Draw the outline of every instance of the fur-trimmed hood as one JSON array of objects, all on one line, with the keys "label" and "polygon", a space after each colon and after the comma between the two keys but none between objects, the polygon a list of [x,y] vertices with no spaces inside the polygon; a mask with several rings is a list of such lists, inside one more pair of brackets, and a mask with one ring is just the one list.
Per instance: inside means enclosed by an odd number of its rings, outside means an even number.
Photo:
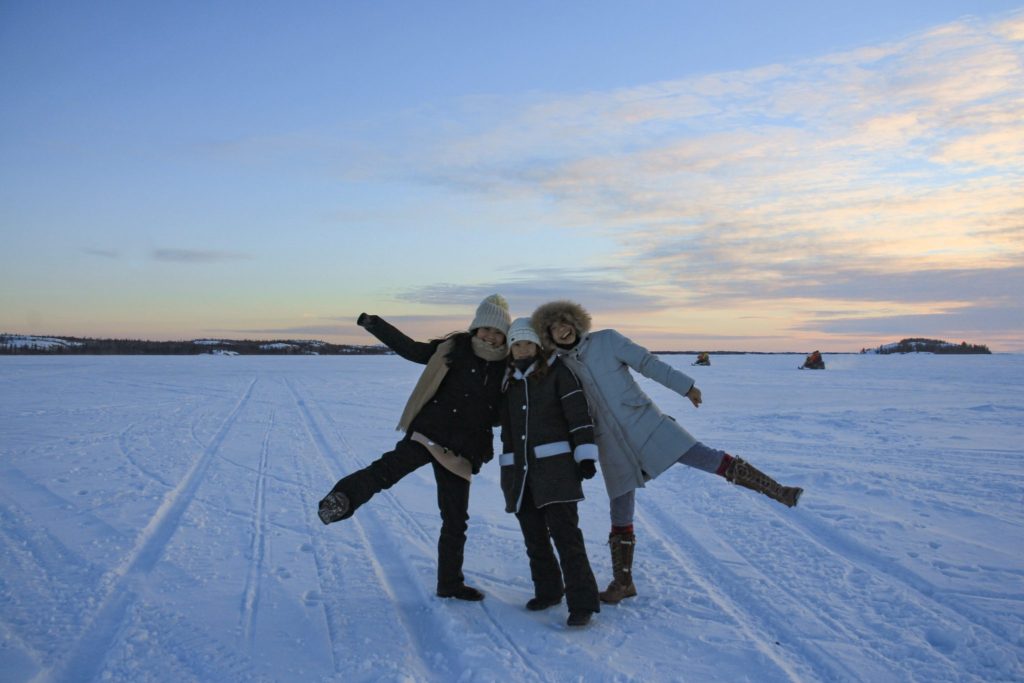
[{"label": "fur-trimmed hood", "polygon": [[531,317],[532,326],[540,337],[543,345],[547,349],[552,349],[556,347],[550,335],[550,326],[557,322],[565,322],[571,325],[576,329],[578,338],[582,338],[590,331],[592,322],[590,314],[580,304],[566,300],[559,300],[543,304],[535,310]]}]

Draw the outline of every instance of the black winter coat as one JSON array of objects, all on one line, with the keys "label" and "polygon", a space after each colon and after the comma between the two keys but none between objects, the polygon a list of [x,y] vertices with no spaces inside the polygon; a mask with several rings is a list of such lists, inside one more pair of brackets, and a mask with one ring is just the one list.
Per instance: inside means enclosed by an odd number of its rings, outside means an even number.
[{"label": "black winter coat", "polygon": [[502,403],[502,428],[501,483],[508,512],[519,512],[525,485],[528,481],[535,504],[539,508],[552,503],[580,501],[584,498],[577,461],[596,460],[598,452],[594,442],[594,430],[586,399],[579,381],[557,356],[552,356],[547,372],[539,376],[534,373],[536,365],[528,369],[525,376],[517,370],[511,369],[506,379],[507,387]]},{"label": "black winter coat", "polygon": [[[472,349],[471,334],[460,333],[455,336],[455,345],[448,358],[449,369],[434,396],[423,407],[410,424],[409,433],[418,432],[470,461],[476,473],[480,466],[493,458],[493,426],[498,423],[502,380],[506,366],[505,361],[487,361],[476,356]],[[444,339],[421,342],[413,340],[378,316],[368,316],[363,326],[398,355],[408,360],[426,365]]]}]

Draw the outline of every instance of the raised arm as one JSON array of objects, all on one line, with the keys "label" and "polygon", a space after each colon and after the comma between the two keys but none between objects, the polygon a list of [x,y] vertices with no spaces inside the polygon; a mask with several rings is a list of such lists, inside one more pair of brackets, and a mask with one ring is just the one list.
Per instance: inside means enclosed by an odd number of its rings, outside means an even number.
[{"label": "raised arm", "polygon": [[425,364],[430,360],[441,341],[437,340],[430,342],[419,342],[412,339],[378,316],[361,313],[357,320],[357,324],[364,328],[401,357],[416,363]]},{"label": "raised arm", "polygon": [[[618,359],[640,374],[664,386],[689,399],[698,405],[700,401],[699,392],[694,386],[695,380],[684,373],[670,366],[643,347],[614,330],[609,330],[615,337],[613,346]],[[691,388],[698,397],[696,401],[690,396]]]}]

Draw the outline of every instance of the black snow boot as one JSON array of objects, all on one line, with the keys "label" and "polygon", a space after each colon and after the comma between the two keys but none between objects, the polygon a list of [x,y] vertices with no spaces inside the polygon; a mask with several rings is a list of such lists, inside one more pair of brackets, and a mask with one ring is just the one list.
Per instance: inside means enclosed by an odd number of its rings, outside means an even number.
[{"label": "black snow boot", "polygon": [[484,599],[485,595],[480,591],[472,587],[463,584],[451,590],[437,590],[437,596],[443,598],[452,598],[467,601],[480,601]]},{"label": "black snow boot", "polygon": [[319,505],[318,514],[322,522],[326,525],[344,519],[350,515],[351,505],[349,497],[344,493],[340,491],[333,491],[320,501]]},{"label": "black snow boot", "polygon": [[540,611],[561,603],[563,597],[559,596],[553,596],[549,598],[539,597],[532,598],[525,604],[528,611]]},{"label": "black snow boot", "polygon": [[580,611],[570,612],[567,622],[567,625],[571,627],[580,627],[588,625],[590,623],[593,613],[588,610],[582,610]]}]

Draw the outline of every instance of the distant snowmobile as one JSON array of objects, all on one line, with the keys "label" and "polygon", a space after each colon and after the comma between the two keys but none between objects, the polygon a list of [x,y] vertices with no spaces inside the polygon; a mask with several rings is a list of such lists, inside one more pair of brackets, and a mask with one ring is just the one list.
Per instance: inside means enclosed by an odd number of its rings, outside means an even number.
[{"label": "distant snowmobile", "polygon": [[800,369],[825,369],[825,365],[821,354],[817,349],[810,354],[806,358],[803,365],[798,368]]}]

